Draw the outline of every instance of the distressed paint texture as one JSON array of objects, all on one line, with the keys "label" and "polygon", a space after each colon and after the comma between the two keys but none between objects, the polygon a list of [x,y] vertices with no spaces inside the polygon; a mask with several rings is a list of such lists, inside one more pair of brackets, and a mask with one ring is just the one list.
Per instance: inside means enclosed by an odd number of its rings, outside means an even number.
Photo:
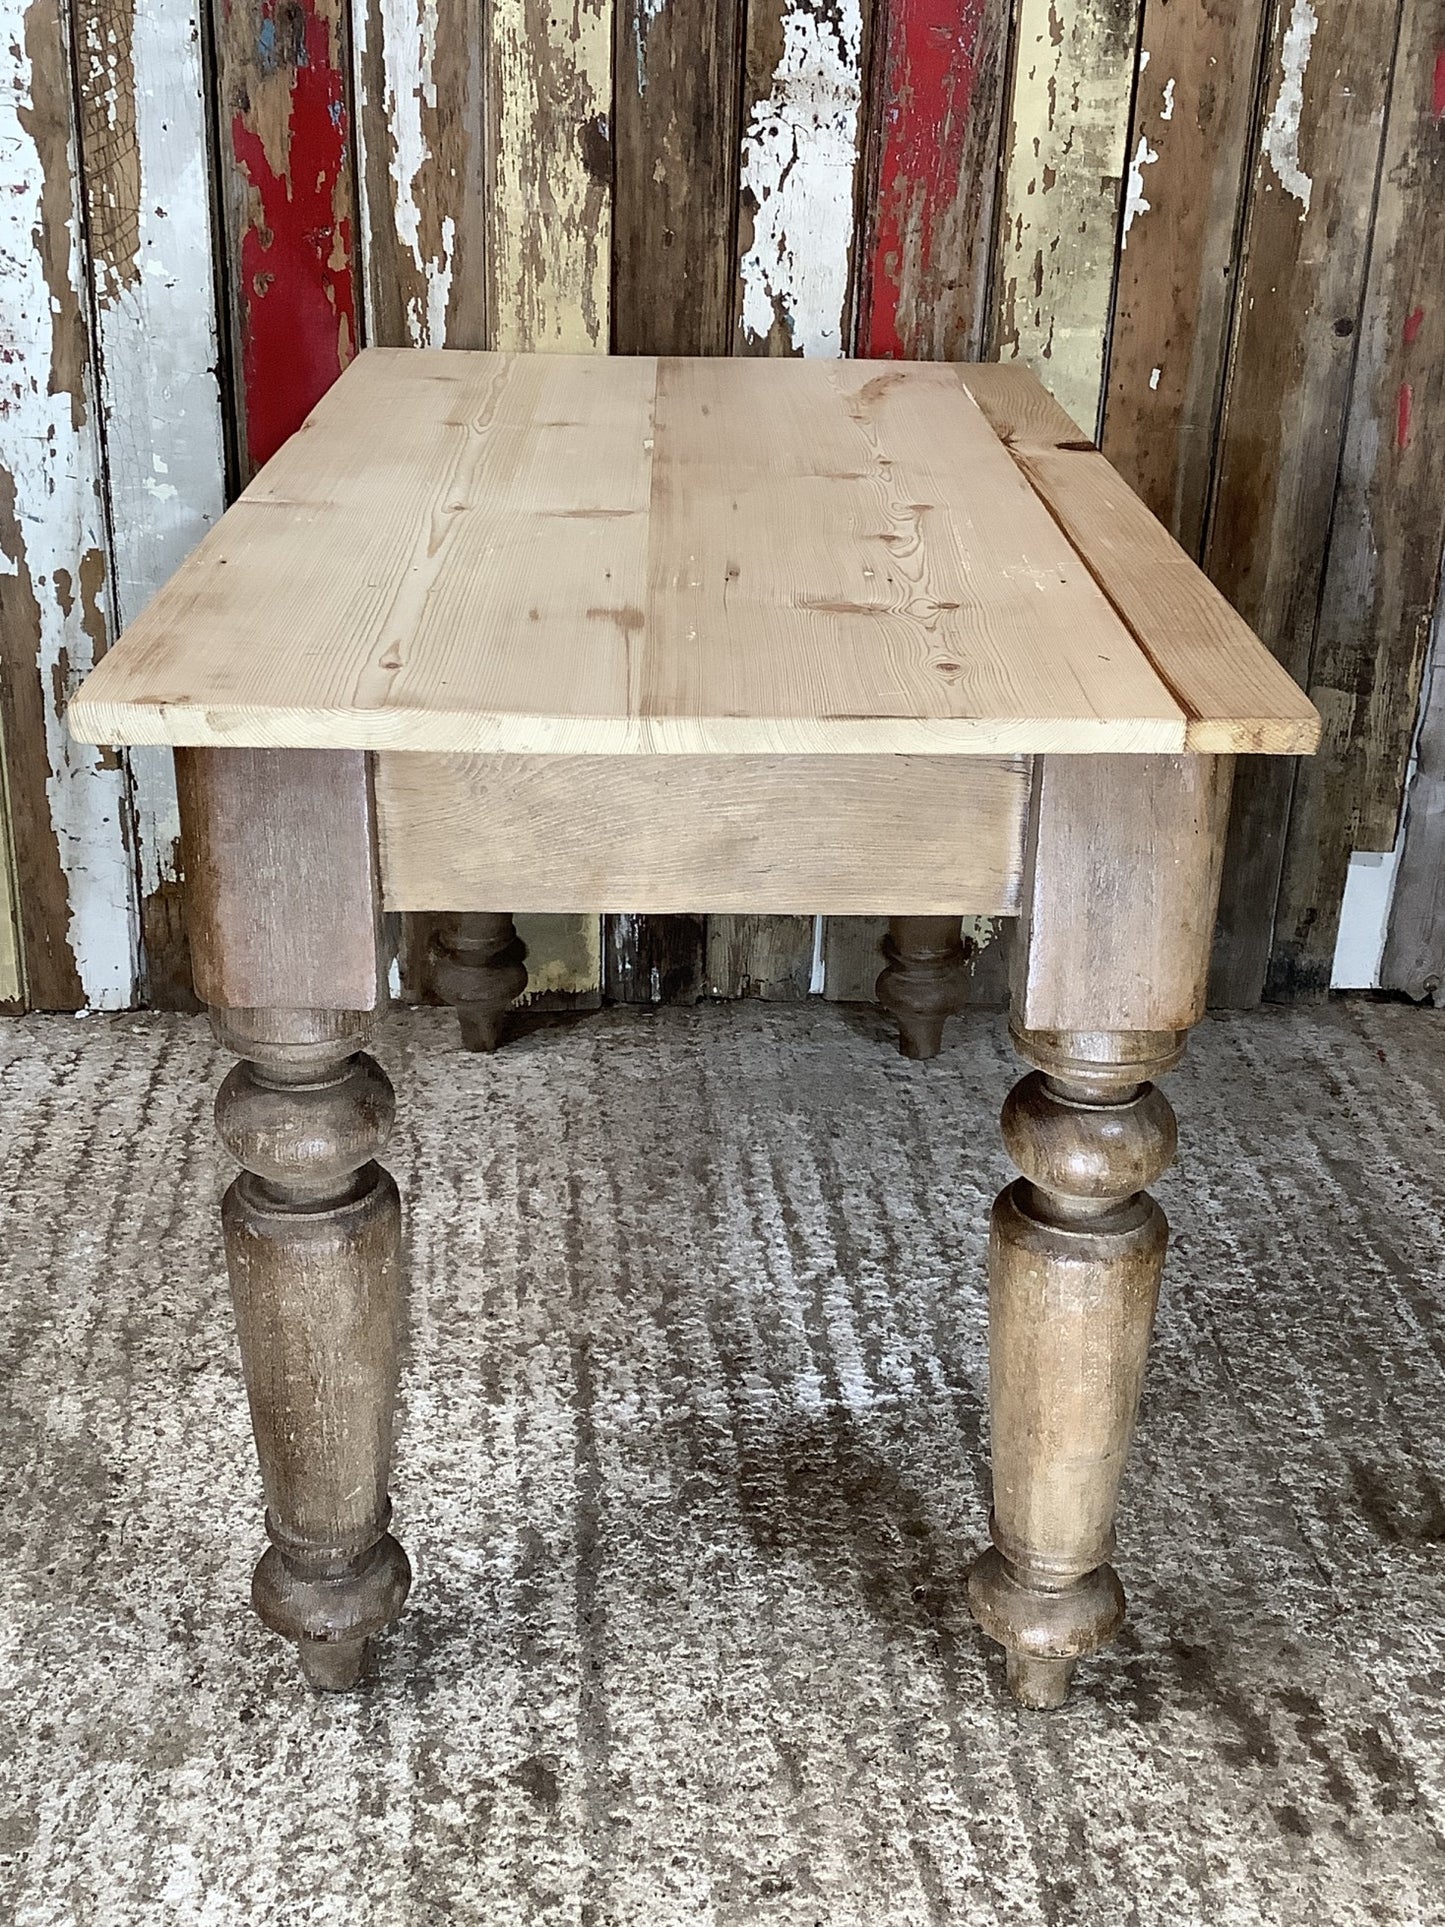
[{"label": "distressed paint texture", "polygon": [[379,345],[474,348],[485,345],[485,219],[482,132],[482,37],[466,0],[360,0],[354,9],[357,114],[368,298],[367,338]]},{"label": "distressed paint texture", "polygon": [[862,98],[862,14],[859,0],[768,0],[750,11],[744,124],[741,149],[738,347],[742,352],[837,356],[848,339]]},{"label": "distressed paint texture", "polygon": [[1103,434],[1104,451],[1190,553],[1199,555],[1211,477],[1215,426],[1231,321],[1235,250],[1267,0],[1210,0],[1185,10],[1171,0],[1146,0],[1130,145],[1140,182],[1126,241],[1118,262]]},{"label": "distressed paint texture", "polygon": [[998,358],[1025,360],[1087,435],[1094,434],[1100,407],[1133,82],[1140,0],[1021,0],[999,254]]},{"label": "distressed paint texture", "polygon": [[[1210,575],[1297,680],[1308,686],[1370,260],[1370,235],[1401,5],[1364,10],[1350,0],[1314,0],[1314,28],[1306,35],[1299,5],[1276,10],[1267,52],[1263,112],[1272,121],[1298,81],[1301,114],[1287,146],[1311,184],[1307,198],[1262,144],[1249,185],[1243,259],[1205,560]],[[1236,782],[1211,991],[1215,1002],[1241,1007],[1259,1001],[1268,973],[1294,772],[1288,759],[1243,759]],[[1326,708],[1327,738],[1341,726]]]},{"label": "distressed paint texture", "polygon": [[41,0],[5,22],[9,64],[0,93],[0,158],[6,174],[0,200],[0,277],[6,289],[0,324],[0,642],[8,784],[20,895],[26,988],[31,1003],[44,1007],[123,1007],[135,991],[134,903],[126,834],[125,776],[114,755],[69,742],[64,724],[65,701],[105,647],[110,630],[99,446],[85,297],[87,267],[77,195],[71,56],[61,15]]},{"label": "distressed paint texture", "polygon": [[[92,261],[95,337],[110,523],[111,583],[117,621],[122,630],[169,577],[224,507],[224,456],[218,379],[212,228],[198,10],[187,0],[154,0],[142,9],[131,0],[82,0],[77,10],[81,161]],[[182,910],[178,819],[170,754],[162,749],[128,751],[140,920],[142,995],[148,1003],[172,1005],[189,1001],[189,964]]]},{"label": "distressed paint texture", "polygon": [[238,441],[243,474],[249,475],[285,441],[352,357],[358,342],[354,263],[356,228],[344,0],[262,0],[259,6],[224,0],[220,77],[222,133],[230,151],[224,177],[233,325],[240,348]]},{"label": "distressed paint texture", "polygon": [[882,358],[970,359],[981,353],[985,332],[985,299],[1001,153],[1003,77],[1008,53],[1009,8],[1005,0],[891,0],[874,103],[877,151],[876,180],[867,215],[865,297],[859,352]]},{"label": "distressed paint texture", "polygon": [[504,349],[573,351],[605,350],[608,344],[612,158],[611,146],[612,10],[601,0],[499,0],[490,13],[489,61],[491,228],[488,259],[491,346]]},{"label": "distressed paint texture", "polygon": [[1440,561],[1445,542],[1445,128],[1434,112],[1435,69],[1445,38],[1445,0],[1405,0],[1392,83],[1361,326],[1308,684],[1326,724],[1320,755],[1299,767],[1292,803],[1270,975],[1270,995],[1324,994],[1329,987],[1344,884],[1352,851],[1393,848],[1421,680],[1440,583]]}]

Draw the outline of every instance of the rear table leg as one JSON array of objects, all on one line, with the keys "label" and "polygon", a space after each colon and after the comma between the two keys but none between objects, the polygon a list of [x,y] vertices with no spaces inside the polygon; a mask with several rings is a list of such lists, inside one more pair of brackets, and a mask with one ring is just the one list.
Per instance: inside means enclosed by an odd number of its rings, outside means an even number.
[{"label": "rear table leg", "polygon": [[456,1008],[463,1046],[468,1050],[489,1053],[497,1049],[507,1009],[527,984],[526,951],[510,914],[470,912],[447,918],[432,941],[433,986],[442,1001]]},{"label": "rear table leg", "polygon": [[967,993],[970,952],[962,940],[960,917],[891,917],[883,947],[886,963],[875,988],[879,1002],[894,1015],[899,1027],[901,1054],[915,1060],[930,1059],[939,1053],[946,1019],[964,1009]]}]

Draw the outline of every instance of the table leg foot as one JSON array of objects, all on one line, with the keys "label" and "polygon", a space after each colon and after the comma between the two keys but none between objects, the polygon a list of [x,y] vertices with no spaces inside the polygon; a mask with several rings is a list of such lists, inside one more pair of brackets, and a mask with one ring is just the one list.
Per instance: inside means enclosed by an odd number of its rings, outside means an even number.
[{"label": "table leg foot", "polygon": [[358,1683],[365,1644],[400,1615],[412,1578],[405,1553],[391,1534],[387,1491],[402,1316],[399,1197],[393,1179],[373,1159],[388,1137],[394,1106],[389,1079],[361,1049],[374,1019],[348,1011],[213,1011],[216,1033],[245,1059],[227,1077],[217,1098],[217,1128],[243,1168],[223,1200],[222,1217],[235,1313],[272,1543],[256,1568],[251,1599],[264,1624],[300,1646],[303,1670],[313,1684],[335,1691]]},{"label": "table leg foot", "polygon": [[464,1049],[492,1053],[498,1046],[508,1008],[527,986],[526,951],[509,913],[462,913],[445,920],[434,937],[432,948],[433,986],[441,1000],[456,1009]]},{"label": "table leg foot", "polygon": [[1145,1189],[1171,1162],[1177,1141],[1172,1110],[1149,1078],[1177,1061],[1184,1040],[1172,1033],[1015,1033],[1016,1046],[1037,1068],[1014,1088],[1003,1111],[1004,1140],[1024,1177],[1003,1192],[994,1208],[990,1244],[990,1392],[994,1473],[993,1544],[970,1574],[969,1600],[982,1630],[1007,1649],[1009,1685],[1022,1706],[1061,1705],[1075,1661],[1106,1644],[1124,1618],[1124,1594],[1109,1561],[1119,1485],[1136,1413],[1167,1237],[1164,1215]]},{"label": "table leg foot", "polygon": [[882,946],[886,962],[876,984],[877,999],[898,1021],[900,1054],[919,1061],[938,1055],[947,1018],[960,1012],[966,1003],[970,950],[962,939],[960,917],[893,917]]}]

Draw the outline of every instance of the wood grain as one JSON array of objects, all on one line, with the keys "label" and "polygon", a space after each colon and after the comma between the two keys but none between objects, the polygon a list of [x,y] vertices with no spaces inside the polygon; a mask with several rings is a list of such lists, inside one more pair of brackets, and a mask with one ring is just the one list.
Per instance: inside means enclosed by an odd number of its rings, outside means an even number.
[{"label": "wood grain", "polygon": [[377,759],[376,787],[384,897],[388,910],[477,909],[504,900],[526,911],[868,913],[1007,915],[1017,908],[1028,766],[1020,759],[913,757],[478,757],[383,753]]},{"label": "wood grain", "polygon": [[196,994],[213,1009],[250,1009],[371,1011],[386,999],[370,773],[362,752],[186,748],[176,755],[177,783],[185,840],[187,905]]},{"label": "wood grain", "polygon": [[1440,93],[1445,47],[1445,10],[1438,0],[1407,0],[1391,88],[1362,319],[1308,683],[1326,724],[1321,756],[1296,772],[1268,983],[1270,997],[1326,994],[1330,986],[1345,880],[1352,851],[1393,849],[1445,547],[1445,99]]},{"label": "wood grain", "polygon": [[1445,622],[1439,622],[1417,747],[1417,762],[1407,795],[1402,846],[1381,973],[1381,986],[1445,1008]]},{"label": "wood grain", "polygon": [[[1187,718],[967,394],[957,367],[925,364],[408,355],[379,350],[365,355],[100,668],[72,710],[75,728],[98,739],[557,753],[981,753],[1182,750]],[[1274,711],[1193,719],[1242,727],[1242,748],[1266,739]],[[1258,644],[1238,633],[1240,675],[1258,667]]]},{"label": "wood grain", "polygon": [[[1209,575],[1299,683],[1308,679],[1369,259],[1369,235],[1399,8],[1396,0],[1364,10],[1344,0],[1291,0],[1277,9],[1267,56],[1259,148],[1249,189],[1243,261],[1205,562]],[[1240,768],[1210,999],[1227,1007],[1257,1004],[1266,980],[1294,769],[1261,761]]]},{"label": "wood grain", "polygon": [[1012,1022],[1028,1031],[1184,1031],[1204,1015],[1204,995],[1233,769],[1229,758],[1041,757],[1036,764],[1025,865],[1023,910],[1014,955]]},{"label": "wood grain", "polygon": [[1185,748],[1209,754],[1311,752],[1319,739],[1320,721],[1312,705],[1158,520],[1093,446],[1055,435],[1069,424],[1061,410],[1050,412],[1029,395],[1019,370],[983,367],[968,370],[964,379],[994,428],[1108,596],[1111,603],[1185,714]]},{"label": "wood grain", "polygon": [[615,177],[613,227],[612,340],[614,351],[625,354],[726,354],[733,335],[734,261],[739,159],[740,74],[745,10],[741,0],[618,0],[615,9]]},{"label": "wood grain", "polygon": [[1144,0],[1138,77],[1128,143],[1130,193],[1120,236],[1102,437],[1103,451],[1193,557],[1199,555],[1212,474],[1216,420],[1232,321],[1236,250],[1268,0],[1209,0],[1186,9],[1173,0]]}]

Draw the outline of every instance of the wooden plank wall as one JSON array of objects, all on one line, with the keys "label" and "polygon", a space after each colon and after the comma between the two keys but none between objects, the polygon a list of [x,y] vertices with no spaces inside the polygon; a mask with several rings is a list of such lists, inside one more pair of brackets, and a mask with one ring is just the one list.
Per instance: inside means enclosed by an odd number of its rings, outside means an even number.
[{"label": "wooden plank wall", "polygon": [[[61,725],[67,693],[255,468],[295,427],[362,342],[639,352],[1021,358],[1034,367],[1313,693],[1326,718],[1326,753],[1312,766],[1245,764],[1238,790],[1213,989],[1228,1004],[1315,994],[1327,985],[1349,855],[1396,844],[1445,531],[1445,0],[906,0],[496,0],[485,10],[443,0],[3,0],[13,55],[0,98],[0,669],[0,1008],[184,1004],[189,993],[172,782],[165,755],[110,756],[70,746]],[[625,917],[531,923],[532,995],[544,1001],[871,994],[879,923],[796,919]],[[1387,979],[1419,995],[1440,952],[1439,677],[1414,781]],[[408,946],[408,989],[424,991],[424,928]],[[997,983],[995,927],[975,935]]]}]

